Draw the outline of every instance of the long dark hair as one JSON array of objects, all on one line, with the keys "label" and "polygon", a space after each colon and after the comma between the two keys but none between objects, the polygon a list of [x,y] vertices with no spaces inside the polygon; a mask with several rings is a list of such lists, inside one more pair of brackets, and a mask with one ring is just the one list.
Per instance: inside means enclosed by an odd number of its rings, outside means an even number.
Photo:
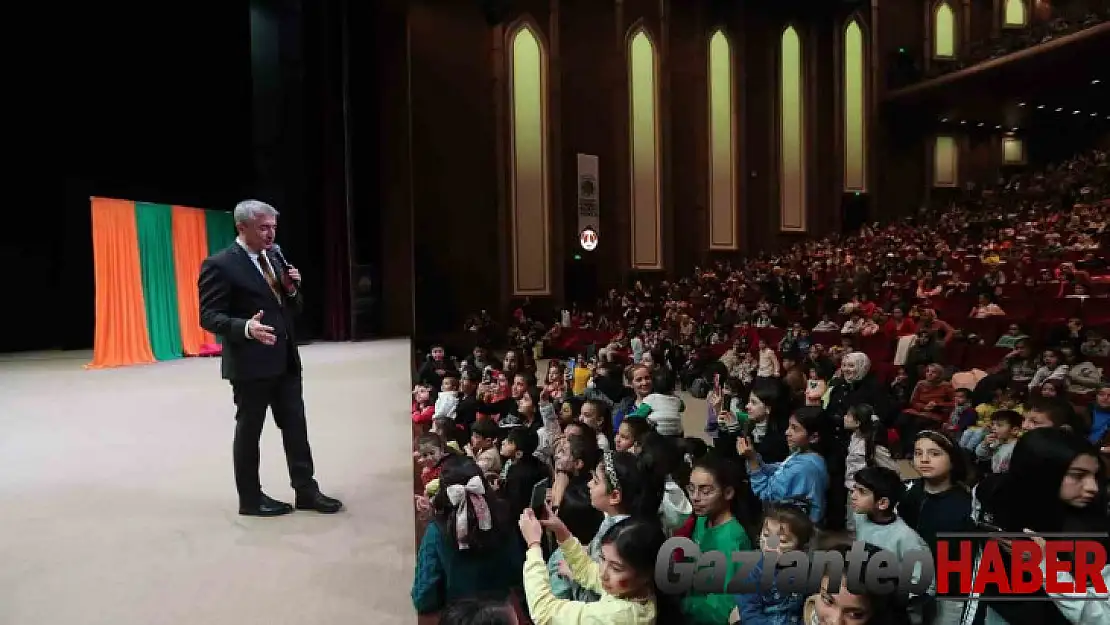
[{"label": "long dark hair", "polygon": [[[784,387],[777,379],[772,378],[767,381],[755,386],[748,394],[757,397],[768,409],[767,426],[768,430],[780,433],[786,430],[790,413],[790,401],[789,396]],[[749,436],[756,423],[749,420],[746,430]]]},{"label": "long dark hair", "polygon": [[[1000,477],[995,500],[996,521],[1007,531],[1020,531],[1028,529],[1039,532],[1105,532],[1110,529],[1110,523],[1107,519],[1106,469],[1100,458],[1098,449],[1079,434],[1062,428],[1040,428],[1024,434],[1015,446],[1007,473]],[[1059,499],[1060,486],[1072,462],[1081,454],[1096,458],[1099,492],[1095,500],[1082,509],[1070,506]]]},{"label": "long dark hair", "polygon": [[874,458],[877,447],[887,445],[887,431],[875,417],[875,412],[873,407],[867,404],[859,404],[849,408],[849,412],[854,416],[858,424],[858,430],[865,443],[865,458],[866,466],[874,466]]},{"label": "long dark hair", "polygon": [[[637,456],[629,452],[604,452],[597,466],[601,475],[605,477],[608,490],[619,490],[621,494],[620,510],[629,516],[657,519],[662,500],[664,483],[641,470]],[[616,485],[608,474],[610,467],[616,475]]]},{"label": "long dark hair", "polygon": [[482,496],[490,510],[492,525],[489,530],[481,530],[473,505],[468,502],[467,537],[469,548],[459,552],[468,555],[475,554],[479,556],[491,550],[500,549],[508,539],[503,535],[508,523],[508,514],[506,505],[499,498],[488,495],[492,492],[479,466],[471,458],[460,456],[447,456],[441,466],[440,487],[432,502],[434,520],[443,535],[449,539],[453,547],[458,548],[455,518],[456,508],[451,502],[447,493],[450,486],[465,485],[475,478],[481,480],[487,494]]},{"label": "long dark hair", "polygon": [[673,476],[679,470],[682,463],[682,455],[677,446],[675,439],[663,436],[655,432],[649,432],[643,436],[640,445],[640,451],[638,459],[641,470],[655,479],[664,483],[669,476]]},{"label": "long dark hair", "polygon": [[817,435],[817,442],[810,445],[809,449],[828,459],[835,454],[836,446],[829,420],[824,414],[822,408],[815,406],[803,406],[794,411],[792,416],[805,429],[809,436]]},{"label": "long dark hair", "polygon": [[657,615],[655,622],[680,625],[686,622],[680,603],[681,597],[662,593],[656,586],[654,573],[658,556],[668,538],[656,519],[640,518],[633,516],[615,524],[603,535],[600,544],[613,546],[623,562],[638,574],[649,580],[649,585],[653,589]]},{"label": "long dark hair", "polygon": [[[867,600],[871,615],[866,625],[909,625],[910,621],[908,614],[909,603],[896,593],[870,593],[866,592],[862,596]],[[854,549],[853,545],[838,542],[830,545],[820,546],[827,551],[840,553],[841,557],[847,562],[849,551]],[[882,549],[870,543],[861,544],[867,556],[866,562],[870,566],[874,566],[873,562],[877,555],[884,553]],[[845,572],[840,581],[842,585],[848,582],[846,567]],[[829,587],[828,591],[833,594],[837,593],[840,587],[835,588]],[[926,622],[930,622],[931,618],[927,618]]]},{"label": "long dark hair", "polygon": [[698,469],[704,470],[713,476],[714,480],[721,489],[732,488],[734,493],[730,506],[730,511],[749,536],[756,536],[761,521],[757,509],[752,506],[754,496],[749,483],[745,478],[744,468],[733,459],[710,450],[707,454],[694,461],[691,472]]}]

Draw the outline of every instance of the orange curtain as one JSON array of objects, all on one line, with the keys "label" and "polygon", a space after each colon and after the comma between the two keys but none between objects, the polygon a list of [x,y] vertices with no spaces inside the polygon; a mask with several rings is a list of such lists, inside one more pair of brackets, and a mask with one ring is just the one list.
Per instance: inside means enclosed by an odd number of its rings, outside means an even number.
[{"label": "orange curtain", "polygon": [[208,249],[205,211],[198,209],[174,205],[172,227],[177,290],[178,312],[182,342],[183,353],[190,356],[196,356],[201,354],[202,345],[215,343],[214,336],[201,328],[199,317],[198,281],[200,265],[208,254]]},{"label": "orange curtain", "polygon": [[134,202],[103,198],[91,198],[91,211],[96,299],[96,313],[93,361],[85,367],[95,369],[135,364],[155,362],[148,332]]}]

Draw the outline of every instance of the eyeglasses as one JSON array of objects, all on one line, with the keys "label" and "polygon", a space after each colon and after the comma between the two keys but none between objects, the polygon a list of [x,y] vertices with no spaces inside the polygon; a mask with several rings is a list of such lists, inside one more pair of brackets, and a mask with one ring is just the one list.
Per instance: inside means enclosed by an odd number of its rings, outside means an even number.
[{"label": "eyeglasses", "polygon": [[718,488],[712,485],[702,485],[688,484],[686,488],[686,492],[691,497],[698,495],[704,498],[711,497],[717,493]]}]

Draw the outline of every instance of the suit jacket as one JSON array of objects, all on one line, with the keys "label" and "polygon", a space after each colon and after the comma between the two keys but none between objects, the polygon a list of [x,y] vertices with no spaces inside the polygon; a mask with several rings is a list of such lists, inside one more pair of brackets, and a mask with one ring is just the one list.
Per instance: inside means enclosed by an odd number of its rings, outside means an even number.
[{"label": "suit jacket", "polygon": [[[284,303],[278,301],[261,273],[243,247],[236,242],[203,261],[198,280],[201,327],[222,338],[222,378],[232,381],[251,380],[277,376],[287,373],[300,373],[301,365],[296,343],[293,319],[303,308],[303,296],[300,288],[294,298],[283,293]],[[264,311],[260,323],[273,327],[278,341],[271,347],[245,335],[245,322],[260,310]],[[275,272],[280,272],[281,265],[268,253],[268,258]]]}]

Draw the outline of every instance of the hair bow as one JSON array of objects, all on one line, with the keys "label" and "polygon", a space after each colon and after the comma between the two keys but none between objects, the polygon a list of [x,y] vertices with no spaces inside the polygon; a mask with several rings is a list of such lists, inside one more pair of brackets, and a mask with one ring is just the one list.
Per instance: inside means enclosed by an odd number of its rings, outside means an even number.
[{"label": "hair bow", "polygon": [[492,529],[492,519],[488,505],[484,497],[485,493],[484,484],[480,476],[474,476],[465,485],[457,484],[446,487],[446,493],[448,498],[455,510],[456,520],[456,538],[459,548],[463,550],[470,548],[467,538],[468,532],[469,509],[473,508],[478,520],[479,530],[486,531]]}]

